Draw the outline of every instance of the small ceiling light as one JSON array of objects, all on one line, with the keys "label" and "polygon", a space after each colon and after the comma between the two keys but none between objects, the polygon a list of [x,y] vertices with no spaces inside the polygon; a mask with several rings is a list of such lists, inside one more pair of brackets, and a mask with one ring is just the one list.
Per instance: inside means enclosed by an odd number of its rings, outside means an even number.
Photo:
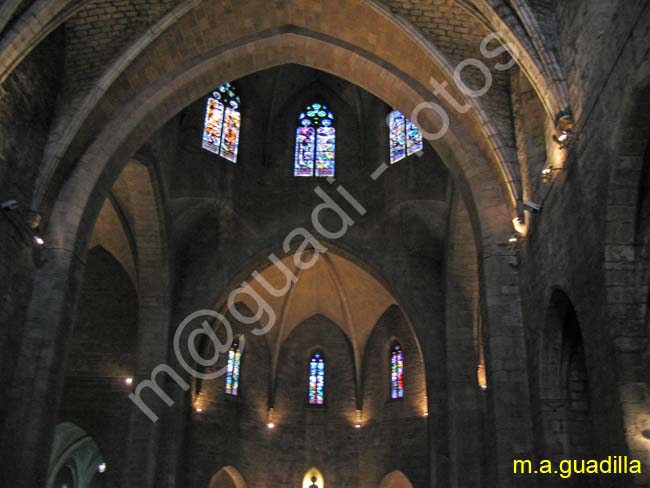
[{"label": "small ceiling light", "polygon": [[133,378],[131,377],[127,377],[123,379],[124,384],[129,386],[133,384]]},{"label": "small ceiling light", "polygon": [[201,413],[203,412],[203,409],[199,407],[196,407],[195,410],[195,412],[200,414]]},{"label": "small ceiling light", "polygon": [[355,424],[355,428],[358,429],[362,428],[361,427],[361,425],[359,424]]},{"label": "small ceiling light", "polygon": [[39,236],[34,236],[33,240],[36,247],[43,247],[45,243],[44,239]]},{"label": "small ceiling light", "polygon": [[273,429],[275,428],[275,424],[271,422],[270,421],[267,425],[268,429]]},{"label": "small ceiling light", "polygon": [[103,462],[99,464],[97,469],[99,473],[103,473],[106,472],[107,466],[105,462]]},{"label": "small ceiling light", "polygon": [[429,413],[428,415],[428,412],[425,412],[423,416],[426,417],[428,417]]}]

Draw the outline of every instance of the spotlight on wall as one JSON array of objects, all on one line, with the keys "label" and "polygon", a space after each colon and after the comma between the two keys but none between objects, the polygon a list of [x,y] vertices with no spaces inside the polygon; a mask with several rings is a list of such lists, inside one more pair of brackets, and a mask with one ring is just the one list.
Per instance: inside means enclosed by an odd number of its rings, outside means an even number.
[{"label": "spotlight on wall", "polygon": [[98,465],[97,470],[99,473],[103,473],[106,472],[107,466],[105,462],[103,462]]},{"label": "spotlight on wall", "polygon": [[526,226],[525,224],[520,217],[515,217],[512,221],[513,227],[516,233],[521,236],[525,236],[526,234]]},{"label": "spotlight on wall", "polygon": [[543,207],[541,204],[531,201],[525,201],[523,204],[525,210],[529,211],[533,214],[538,214],[542,212]]},{"label": "spotlight on wall", "polygon": [[571,116],[569,115],[564,115],[558,119],[556,127],[556,134],[553,135],[553,139],[559,146],[562,149],[566,148],[573,138],[575,125]]},{"label": "spotlight on wall", "polygon": [[356,413],[356,420],[355,425],[354,425],[356,429],[360,429],[362,425],[362,411],[359,409],[357,409],[355,413]]},{"label": "spotlight on wall", "polygon": [[271,430],[275,428],[275,423],[273,418],[274,410],[273,408],[269,408],[267,416],[267,427],[270,431]]},{"label": "spotlight on wall", "polygon": [[14,210],[19,207],[18,206],[18,202],[15,200],[7,200],[0,203],[0,208],[4,211],[9,211]]}]

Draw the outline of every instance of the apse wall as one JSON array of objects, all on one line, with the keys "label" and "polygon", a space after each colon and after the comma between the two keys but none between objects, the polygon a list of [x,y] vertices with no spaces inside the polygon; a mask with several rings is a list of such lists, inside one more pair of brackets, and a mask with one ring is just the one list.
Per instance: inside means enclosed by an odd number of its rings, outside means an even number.
[{"label": "apse wall", "polygon": [[[269,486],[301,486],[303,477],[309,468],[316,467],[323,475],[327,486],[367,487],[378,486],[384,475],[399,468],[419,487],[428,481],[427,421],[423,414],[426,400],[423,361],[415,339],[404,317],[397,308],[391,308],[379,321],[367,346],[363,377],[363,414],[360,428],[355,428],[357,408],[355,370],[351,344],[340,328],[325,317],[317,315],[306,320],[293,331],[280,348],[273,400],[273,429],[268,429],[266,411],[270,360],[265,339],[248,333],[241,365],[241,394],[234,398],[226,394],[224,377],[204,382],[195,406],[203,411],[192,413],[187,458],[186,482],[192,487],[207,487],[213,474],[225,466],[233,466],[241,473],[249,488],[265,488]],[[400,340],[405,356],[405,399],[390,400],[389,389],[390,376],[388,348],[394,339]],[[308,382],[309,360],[315,351],[322,352],[326,362],[324,407],[308,404]],[[234,326],[235,335],[244,330],[241,326]],[[215,369],[225,366],[225,356]]]},{"label": "apse wall", "polygon": [[[187,448],[184,454],[184,468],[183,476],[188,487],[198,487],[207,488],[213,475],[223,466],[235,466],[244,476],[249,488],[263,486],[270,452],[269,440],[271,434],[266,427],[271,363],[269,347],[265,337],[251,334],[252,326],[243,326],[230,315],[226,317],[232,325],[234,338],[244,334],[244,347],[242,355],[239,392],[237,396],[225,395],[225,376],[199,382],[195,386],[193,409],[188,427]],[[221,354],[217,364],[205,372],[218,371],[227,365],[227,355]],[[217,329],[218,338],[225,343],[226,339],[224,327]],[[209,357],[213,349],[204,351],[205,357]]]}]

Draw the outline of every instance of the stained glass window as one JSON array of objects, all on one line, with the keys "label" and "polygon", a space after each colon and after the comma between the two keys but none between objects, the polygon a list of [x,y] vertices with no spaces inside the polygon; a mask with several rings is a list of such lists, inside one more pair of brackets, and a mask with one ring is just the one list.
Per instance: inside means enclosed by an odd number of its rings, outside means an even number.
[{"label": "stained glass window", "polygon": [[321,353],[315,353],[312,357],[309,364],[309,404],[314,405],[324,405],[325,372],[325,362]]},{"label": "stained glass window", "polygon": [[234,86],[230,83],[226,83],[214,91],[207,101],[206,113],[202,141],[202,147],[207,150],[219,155],[232,162],[236,162],[238,150],[241,120],[239,109],[241,101],[235,90]]},{"label": "stained glass window", "polygon": [[296,132],[296,145],[294,163],[294,176],[334,177],[335,173],[335,156],[336,132],[333,126],[334,116],[325,105],[318,103],[312,103],[299,116],[299,126]]},{"label": "stained glass window", "polygon": [[423,140],[422,135],[415,124],[408,119],[400,112],[396,110],[389,114],[390,150],[390,157],[391,165],[406,157],[416,153],[423,149]]},{"label": "stained glass window", "polygon": [[226,394],[237,396],[239,389],[240,370],[241,358],[241,353],[239,341],[235,340],[229,350],[226,371]]},{"label": "stained glass window", "polygon": [[404,361],[403,352],[399,343],[395,343],[391,349],[391,398],[395,399],[404,397]]}]

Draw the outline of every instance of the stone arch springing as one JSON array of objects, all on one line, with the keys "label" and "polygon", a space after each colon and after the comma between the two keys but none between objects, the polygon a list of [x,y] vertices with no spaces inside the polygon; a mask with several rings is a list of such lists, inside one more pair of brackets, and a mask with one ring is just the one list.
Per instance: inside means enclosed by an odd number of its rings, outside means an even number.
[{"label": "stone arch springing", "polygon": [[237,469],[232,466],[225,466],[216,472],[211,479],[208,488],[247,488],[247,485],[243,477]]},{"label": "stone arch springing", "polygon": [[379,488],[413,488],[413,486],[407,477],[400,470],[395,470],[385,476],[379,485]]},{"label": "stone arch springing", "polygon": [[87,432],[74,423],[64,422],[56,425],[53,448],[50,460],[47,488],[61,488],[65,486],[72,488],[91,488],[104,479],[108,468],[97,444]]}]

